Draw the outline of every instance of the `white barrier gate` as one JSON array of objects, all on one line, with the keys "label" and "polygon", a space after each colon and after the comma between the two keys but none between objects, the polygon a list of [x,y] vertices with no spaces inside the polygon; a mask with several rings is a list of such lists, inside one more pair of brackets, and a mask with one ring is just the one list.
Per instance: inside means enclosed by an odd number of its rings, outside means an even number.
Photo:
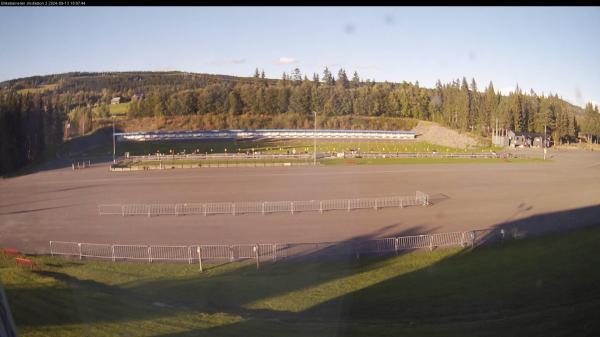
[{"label": "white barrier gate", "polygon": [[176,216],[187,215],[236,214],[259,213],[265,214],[274,213],[289,213],[315,211],[321,212],[335,210],[372,209],[413,206],[421,205],[425,206],[429,204],[429,196],[423,192],[417,191],[414,196],[400,196],[373,198],[339,199],[325,200],[283,201],[248,202],[189,203],[173,204],[98,204],[98,215],[119,215],[126,216],[141,215],[145,216],[172,215]]},{"label": "white barrier gate", "polygon": [[256,244],[214,245],[173,246],[163,245],[120,245],[50,241],[50,255],[61,255],[78,257],[81,259],[85,257],[117,260],[168,261],[194,263],[200,260],[219,261],[233,261],[245,259],[264,259],[275,261],[300,254],[315,252],[337,254],[354,254],[358,255],[362,253],[383,253],[398,252],[402,250],[457,246],[463,247],[468,246],[473,246],[484,237],[482,233],[487,233],[488,238],[498,234],[496,230],[479,230],[473,231],[440,233],[428,235],[418,235],[351,242],[330,242],[286,244],[270,244],[266,243]]}]

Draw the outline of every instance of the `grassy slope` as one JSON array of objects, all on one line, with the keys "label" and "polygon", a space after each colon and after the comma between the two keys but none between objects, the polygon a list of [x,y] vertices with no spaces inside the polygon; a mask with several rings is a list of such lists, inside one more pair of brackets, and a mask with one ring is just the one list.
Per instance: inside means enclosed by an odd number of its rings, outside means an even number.
[{"label": "grassy slope", "polygon": [[473,251],[452,249],[413,253],[390,258],[362,258],[358,260],[264,264],[258,273],[251,262],[214,266],[200,275],[197,266],[96,262],[36,257],[42,271],[32,272],[14,267],[11,259],[0,257],[0,274],[16,320],[23,336],[75,336],[84,335],[107,336],[235,336],[246,335],[269,336],[353,336],[382,335],[454,336],[467,334],[471,336],[527,336],[598,335],[600,310],[600,259],[597,246],[600,236],[600,228],[559,235],[508,243],[503,246],[481,247]]},{"label": "grassy slope", "polygon": [[[112,104],[108,104],[111,116],[121,117],[126,116],[129,109],[130,102],[124,102],[126,103]],[[97,115],[100,107],[99,108],[98,106],[93,108],[94,115]]]},{"label": "grassy slope", "polygon": [[51,91],[55,90],[58,86],[58,84],[46,84],[36,88],[27,88],[18,90],[19,95],[20,94],[24,94],[31,93],[31,94],[36,93],[42,93],[46,91]]}]

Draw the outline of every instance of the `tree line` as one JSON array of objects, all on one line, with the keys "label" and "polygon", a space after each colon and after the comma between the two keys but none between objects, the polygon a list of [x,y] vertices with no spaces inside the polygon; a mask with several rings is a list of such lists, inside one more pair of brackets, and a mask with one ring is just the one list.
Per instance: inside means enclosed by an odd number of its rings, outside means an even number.
[{"label": "tree line", "polygon": [[390,83],[360,78],[356,71],[350,75],[342,68],[335,75],[327,68],[320,74],[304,74],[297,68],[290,73],[283,73],[280,79],[267,79],[263,71],[256,70],[253,77],[244,77],[176,72],[68,73],[11,80],[0,83],[0,127],[2,142],[0,149],[2,157],[1,172],[9,172],[39,159],[42,153],[62,140],[67,124],[71,134],[83,134],[91,130],[110,114],[110,99],[117,96],[128,98],[140,95],[144,98],[130,102],[127,114],[128,118],[186,116],[200,129],[227,128],[311,128],[314,122],[313,110],[318,113],[319,126],[324,128],[395,129],[413,127],[415,119],[434,121],[449,127],[489,136],[497,122],[499,127],[522,132],[543,133],[545,126],[556,143],[575,141],[580,136],[590,141],[596,141],[600,136],[600,119],[597,106],[588,104],[584,110],[565,101],[556,94],[541,95],[532,91],[524,92],[518,87],[507,95],[501,95],[490,82],[482,91],[474,79],[457,79],[447,83],[437,82],[434,88],[424,88],[417,82]]},{"label": "tree line", "polygon": [[53,150],[63,139],[64,122],[66,118],[64,110],[53,101],[38,94],[19,94],[14,91],[0,92],[0,175],[13,172],[27,165],[43,160],[47,151]]},{"label": "tree line", "polygon": [[279,81],[267,81],[257,69],[251,81],[237,82],[224,81],[213,83],[197,89],[173,90],[166,88],[155,88],[146,93],[146,99],[130,104],[128,116],[132,118],[155,116],[222,114],[233,116],[275,116],[283,114],[296,114],[303,120],[296,125],[310,124],[315,110],[322,116],[349,116],[400,117],[434,121],[459,130],[477,132],[487,137],[498,120],[499,127],[521,132],[543,133],[545,127],[552,135],[556,142],[574,141],[578,137],[579,125],[575,116],[578,108],[559,98],[557,94],[539,95],[532,91],[525,93],[518,87],[508,95],[498,93],[491,82],[482,92],[473,78],[469,83],[465,77],[443,85],[439,80],[434,88],[423,88],[417,83],[380,83],[369,80],[361,80],[355,71],[351,78],[341,68],[336,77],[326,68],[321,77],[314,73],[310,79],[297,68],[290,74],[284,73]]}]

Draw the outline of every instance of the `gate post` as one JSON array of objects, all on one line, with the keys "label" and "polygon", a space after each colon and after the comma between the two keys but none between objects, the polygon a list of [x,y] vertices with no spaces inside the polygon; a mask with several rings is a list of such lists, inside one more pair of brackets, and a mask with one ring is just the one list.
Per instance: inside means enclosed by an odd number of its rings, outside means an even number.
[{"label": "gate post", "polygon": [[254,246],[254,250],[256,259],[256,267],[258,271],[259,269],[259,244],[255,244]]},{"label": "gate post", "polygon": [[235,216],[236,214],[236,206],[235,208],[236,204],[234,203],[232,203],[232,215]]},{"label": "gate post", "polygon": [[321,200],[320,203],[320,208],[319,209],[320,213],[323,213],[323,204]]},{"label": "gate post", "polygon": [[375,210],[378,210],[378,199],[375,199]]},{"label": "gate post", "polygon": [[394,247],[395,249],[395,253],[397,256],[398,252],[399,244],[399,240],[396,236],[394,246],[396,247]]},{"label": "gate post", "polygon": [[262,215],[266,214],[265,213],[265,202],[262,202]]},{"label": "gate post", "polygon": [[81,243],[78,243],[79,253],[79,257],[81,261],[82,259],[82,254]]},{"label": "gate post", "polygon": [[111,245],[111,253],[112,261],[115,262],[115,258],[114,245]]},{"label": "gate post", "polygon": [[433,249],[433,235],[431,235],[430,238],[430,251],[434,250]]},{"label": "gate post", "polygon": [[151,247],[152,246],[148,246],[147,250],[148,252],[148,258],[150,263],[152,263]]},{"label": "gate post", "polygon": [[276,262],[277,248],[277,244],[272,244],[272,248],[273,262]]},{"label": "gate post", "polygon": [[125,207],[123,204],[121,207],[122,213],[123,218],[125,215]]},{"label": "gate post", "polygon": [[198,257],[199,261],[199,266],[200,272],[203,272],[202,262],[201,253],[201,249],[200,245],[198,245],[197,250]]},{"label": "gate post", "polygon": [[233,246],[231,245],[229,246],[230,252],[230,262],[233,262],[234,260],[234,253]]},{"label": "gate post", "polygon": [[350,212],[350,199],[348,199],[347,207],[347,211]]},{"label": "gate post", "polygon": [[203,211],[205,217],[207,214],[207,208],[206,204],[203,204]]},{"label": "gate post", "polygon": [[151,210],[151,206],[149,205],[147,205],[148,217],[151,217],[151,212],[150,214]]},{"label": "gate post", "polygon": [[52,246],[52,241],[49,241],[50,249],[51,256],[54,256]]},{"label": "gate post", "polygon": [[293,216],[294,212],[294,205],[293,200],[291,203],[290,201],[291,209],[291,213]]}]

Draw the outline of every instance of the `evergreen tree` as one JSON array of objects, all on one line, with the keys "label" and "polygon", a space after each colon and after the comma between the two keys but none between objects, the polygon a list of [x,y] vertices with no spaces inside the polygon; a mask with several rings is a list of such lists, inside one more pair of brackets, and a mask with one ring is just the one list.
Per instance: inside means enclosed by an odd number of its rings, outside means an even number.
[{"label": "evergreen tree", "polygon": [[325,67],[323,74],[323,82],[327,85],[333,85],[335,82],[331,73],[328,68],[329,67]]},{"label": "evergreen tree", "polygon": [[340,88],[344,89],[348,89],[350,86],[350,84],[348,78],[344,69],[340,68],[340,69],[338,72],[338,77],[337,84]]},{"label": "evergreen tree", "polygon": [[320,84],[319,75],[317,73],[313,73],[313,80],[312,80],[315,85],[318,86]]},{"label": "evergreen tree", "polygon": [[299,85],[302,80],[302,76],[299,68],[295,68],[293,72],[293,80],[295,85]]},{"label": "evergreen tree", "polygon": [[360,85],[360,79],[358,73],[355,71],[351,80],[351,88],[355,89],[359,87]]}]

